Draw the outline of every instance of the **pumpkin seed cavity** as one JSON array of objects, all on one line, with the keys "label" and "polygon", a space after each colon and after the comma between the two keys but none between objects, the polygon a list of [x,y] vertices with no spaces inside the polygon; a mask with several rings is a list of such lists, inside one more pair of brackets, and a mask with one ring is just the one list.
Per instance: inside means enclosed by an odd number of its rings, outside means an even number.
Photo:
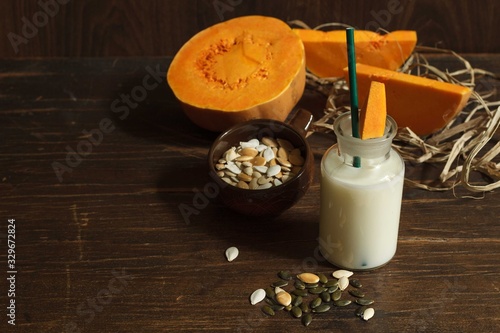
[{"label": "pumpkin seed cavity", "polygon": [[[255,290],[249,298],[252,306],[265,300],[266,304],[261,307],[262,312],[268,316],[274,316],[281,311],[287,311],[292,318],[299,318],[304,326],[309,327],[315,316],[332,311],[345,311],[340,308],[356,305],[355,316],[367,321],[374,316],[375,310],[369,306],[376,301],[365,297],[365,292],[361,289],[362,285],[358,279],[349,279],[354,273],[346,270],[338,270],[332,273],[333,279],[322,273],[317,274],[308,272],[302,273],[295,276],[288,271],[281,271],[276,275],[281,279],[270,284],[267,288]],[[267,146],[260,151],[270,148],[285,147],[275,140],[268,137],[269,141],[265,139]],[[258,145],[255,147],[246,147],[250,149],[259,150]],[[275,150],[274,154],[279,154],[279,150]],[[281,156],[286,156],[282,151]]]}]

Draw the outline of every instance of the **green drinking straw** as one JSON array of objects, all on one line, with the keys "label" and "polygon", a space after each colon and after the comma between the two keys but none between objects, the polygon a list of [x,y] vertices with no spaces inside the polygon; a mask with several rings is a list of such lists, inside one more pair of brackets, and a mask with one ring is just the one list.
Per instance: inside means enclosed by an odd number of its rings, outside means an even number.
[{"label": "green drinking straw", "polygon": [[[349,90],[350,90],[351,112],[351,117],[352,135],[356,138],[360,138],[359,128],[358,103],[358,95],[356,73],[356,59],[354,43],[354,28],[347,28],[346,31],[347,48],[348,58],[348,63],[349,81],[350,85]],[[359,156],[354,156],[353,163],[353,167],[360,167],[360,160]]]}]

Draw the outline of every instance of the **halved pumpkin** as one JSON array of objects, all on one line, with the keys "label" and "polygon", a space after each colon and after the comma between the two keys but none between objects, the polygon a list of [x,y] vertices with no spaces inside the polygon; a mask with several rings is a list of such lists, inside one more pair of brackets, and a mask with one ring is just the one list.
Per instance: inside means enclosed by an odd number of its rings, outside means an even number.
[{"label": "halved pumpkin", "polygon": [[[417,36],[415,31],[405,31],[407,30],[396,31],[383,35],[371,31],[359,30],[355,30],[354,35],[356,62],[392,70],[396,70],[404,63],[414,50],[417,40]],[[306,55],[306,66],[311,72],[320,77],[339,77],[343,76],[343,69],[348,65],[346,43],[346,34],[344,30],[325,31],[304,29],[294,29],[294,31],[302,40],[304,44]]]},{"label": "halved pumpkin", "polygon": [[193,37],[178,51],[171,64],[167,74],[168,83],[176,96],[180,101],[187,116],[199,126],[212,131],[222,131],[233,125],[250,119],[261,118],[284,120],[302,96],[305,85],[305,55],[302,41],[285,22],[275,18],[262,16],[245,16],[219,23],[200,32]]}]

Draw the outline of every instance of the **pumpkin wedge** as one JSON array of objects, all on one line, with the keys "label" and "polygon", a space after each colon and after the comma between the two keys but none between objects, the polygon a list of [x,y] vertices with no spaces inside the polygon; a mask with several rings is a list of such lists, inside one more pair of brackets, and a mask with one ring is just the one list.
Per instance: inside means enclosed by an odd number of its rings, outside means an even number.
[{"label": "pumpkin wedge", "polygon": [[360,111],[360,135],[362,140],[382,137],[384,134],[387,114],[385,84],[383,83],[375,81],[371,81],[367,99],[366,100],[365,105]]},{"label": "pumpkin wedge", "polygon": [[[416,32],[404,30],[396,31],[383,35],[371,31],[361,30],[355,30],[354,35],[355,44],[356,62],[370,65],[392,70],[398,69],[407,59],[411,54],[416,46],[417,38]],[[347,66],[346,34],[344,30],[325,31],[304,29],[294,29],[294,31],[302,40],[304,44],[306,55],[306,66],[311,72],[320,77],[339,77],[343,76],[343,68]]]},{"label": "pumpkin wedge", "polygon": [[[379,68],[362,64],[357,64],[356,69],[359,104],[363,106],[372,81],[384,82],[386,91],[387,114],[394,118],[399,127],[408,127],[419,136],[425,136],[437,132],[446,126],[450,121],[454,119],[465,106],[472,92],[470,88],[427,78]],[[344,69],[347,77],[348,68]]]},{"label": "pumpkin wedge", "polygon": [[185,43],[175,56],[168,70],[167,79],[169,85],[189,118],[199,126],[212,131],[220,132],[237,123],[257,118],[284,120],[302,96],[305,85],[305,53],[301,40],[286,23],[278,19],[264,16],[245,16],[223,22],[210,27],[198,33]]}]

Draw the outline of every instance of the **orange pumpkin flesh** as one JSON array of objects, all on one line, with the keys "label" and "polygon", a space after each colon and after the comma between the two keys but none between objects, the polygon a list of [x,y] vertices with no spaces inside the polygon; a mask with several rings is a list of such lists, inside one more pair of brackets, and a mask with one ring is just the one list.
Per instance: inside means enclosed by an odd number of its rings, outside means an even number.
[{"label": "orange pumpkin flesh", "polygon": [[181,103],[186,114],[194,123],[208,130],[220,132],[237,123],[256,118],[265,118],[283,121],[288,115],[301,97],[305,86],[305,55],[302,42],[286,23],[275,18],[260,16],[245,16],[217,24],[200,32],[193,37],[178,51],[171,64],[167,74],[167,80],[173,92]]},{"label": "orange pumpkin flesh", "polygon": [[368,96],[364,108],[361,109],[360,114],[360,135],[362,140],[381,137],[384,135],[387,112],[385,86],[383,82],[371,81]]},{"label": "orange pumpkin flesh", "polygon": [[[383,35],[371,31],[357,30],[354,33],[356,62],[370,65],[392,70],[399,68],[413,52],[417,41],[417,36],[415,31],[405,31],[407,30],[396,31]],[[320,30],[298,29],[293,30],[302,40],[304,44],[306,55],[306,66],[311,72],[320,77],[339,77],[343,76],[343,70],[347,65],[346,35],[344,30],[337,30],[325,32]]]},{"label": "orange pumpkin flesh", "polygon": [[[450,121],[454,119],[465,106],[472,92],[469,88],[454,84],[439,81],[432,79],[379,68],[362,64],[357,64],[356,68],[358,93],[360,106],[364,104],[372,81],[377,81],[385,83],[387,106],[387,113],[395,120],[399,127],[408,127],[419,136],[425,136],[437,132],[446,126]],[[348,70],[347,66],[344,70],[347,76]]]}]

